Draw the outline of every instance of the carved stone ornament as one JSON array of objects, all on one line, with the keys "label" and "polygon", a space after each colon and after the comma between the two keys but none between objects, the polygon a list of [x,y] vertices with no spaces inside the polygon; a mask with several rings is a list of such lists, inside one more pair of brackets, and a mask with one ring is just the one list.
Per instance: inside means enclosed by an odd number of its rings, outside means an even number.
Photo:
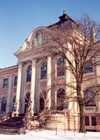
[{"label": "carved stone ornament", "polygon": [[48,42],[48,38],[45,32],[44,32],[40,30],[41,31],[36,32],[32,39],[31,46],[32,44],[32,48],[36,47],[40,47],[39,46],[44,44]]}]

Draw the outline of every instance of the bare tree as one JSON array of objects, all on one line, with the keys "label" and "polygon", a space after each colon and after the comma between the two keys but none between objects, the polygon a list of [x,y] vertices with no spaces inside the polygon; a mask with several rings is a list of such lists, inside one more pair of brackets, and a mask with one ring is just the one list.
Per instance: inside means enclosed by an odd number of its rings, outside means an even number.
[{"label": "bare tree", "polygon": [[[50,47],[45,48],[46,54],[53,56],[60,56],[65,59],[66,63],[66,65],[60,68],[62,69],[59,70],[64,70],[67,74],[69,73],[70,74],[72,78],[71,78],[70,82],[69,82],[62,84],[66,87],[68,87],[73,90],[70,90],[69,99],[73,100],[73,101],[78,103],[79,107],[80,117],[80,132],[85,132],[85,120],[84,109],[85,105],[92,101],[95,96],[98,96],[100,88],[100,84],[97,82],[92,82],[91,86],[85,90],[84,89],[84,83],[89,82],[94,79],[97,81],[98,76],[97,75],[91,76],[86,76],[86,73],[91,72],[92,72],[95,67],[100,64],[100,61],[95,59],[98,54],[100,51],[100,49],[98,45],[99,44],[100,26],[87,15],[89,14],[84,13],[78,22],[72,21],[70,23],[68,19],[68,24],[62,26],[58,28],[56,28],[47,33],[50,41],[51,40],[52,43],[51,43]],[[87,94],[90,89],[93,89],[91,90],[93,94],[87,100]],[[52,87],[53,88],[59,85],[53,84]]]}]

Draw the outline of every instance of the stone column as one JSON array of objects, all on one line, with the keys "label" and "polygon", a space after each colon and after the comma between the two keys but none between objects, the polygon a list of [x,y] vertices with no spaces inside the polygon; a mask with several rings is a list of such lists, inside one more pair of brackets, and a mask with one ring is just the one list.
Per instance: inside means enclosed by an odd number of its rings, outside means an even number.
[{"label": "stone column", "polygon": [[[67,97],[70,93],[69,94],[70,90],[70,88],[66,85],[69,84],[70,84],[70,72],[71,71],[67,70],[67,68],[69,65],[67,61],[65,59],[65,93]],[[66,54],[69,59],[70,57],[69,52],[66,53]]]},{"label": "stone column", "polygon": [[[75,79],[74,77],[69,70],[66,69],[65,74],[65,81],[66,85],[68,84],[69,85],[76,86]],[[66,95],[72,97],[70,96],[75,97],[76,95],[76,90],[75,90],[69,86],[66,86],[65,89],[65,91]],[[70,111],[71,112],[76,112],[77,110],[77,102],[70,101],[69,103],[68,101],[68,108]],[[73,56],[71,55],[69,51],[66,53],[66,55],[70,60],[73,64],[74,67],[75,65],[75,64]],[[66,67],[70,66],[69,65],[67,61],[66,62]],[[71,47],[70,50],[71,52]]]},{"label": "stone column", "polygon": [[15,101],[16,105],[16,114],[20,114],[20,98],[21,90],[21,86],[22,72],[22,63],[19,63],[18,72],[18,77],[17,86],[16,99],[16,103]]},{"label": "stone column", "polygon": [[51,107],[51,57],[49,56],[47,60],[47,89],[48,93],[47,91],[47,97],[46,101],[47,101],[46,105],[48,108],[49,110]]},{"label": "stone column", "polygon": [[[73,84],[71,82],[71,74],[69,70],[67,69],[69,65],[67,61],[65,59],[65,93],[67,97],[69,97],[71,93],[72,89],[67,85]],[[71,111],[73,107],[73,103],[68,101],[71,100],[66,98],[66,104],[68,105],[68,109]],[[71,57],[69,52],[67,52],[66,55],[69,59],[70,58],[71,61]]]},{"label": "stone column", "polygon": [[[12,92],[12,75],[11,74],[8,80],[9,83],[8,84],[7,108],[6,108],[6,113],[8,113],[11,112],[12,110],[11,110],[12,108],[11,108],[11,92]],[[11,108],[11,109],[10,109]]]},{"label": "stone column", "polygon": [[36,60],[32,60],[32,67],[31,80],[31,91],[30,95],[31,105],[31,112],[32,114],[35,113],[35,83],[36,69]]}]

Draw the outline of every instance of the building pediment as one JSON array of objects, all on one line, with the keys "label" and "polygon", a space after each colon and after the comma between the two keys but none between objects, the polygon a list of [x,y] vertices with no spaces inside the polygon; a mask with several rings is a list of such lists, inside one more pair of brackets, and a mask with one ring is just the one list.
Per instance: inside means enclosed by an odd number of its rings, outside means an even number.
[{"label": "building pediment", "polygon": [[15,54],[16,57],[18,54],[19,54],[23,53],[27,51],[41,46],[49,42],[49,39],[47,33],[47,32],[50,30],[45,27],[39,27],[34,30],[32,32],[29,36],[25,41],[23,45]]}]

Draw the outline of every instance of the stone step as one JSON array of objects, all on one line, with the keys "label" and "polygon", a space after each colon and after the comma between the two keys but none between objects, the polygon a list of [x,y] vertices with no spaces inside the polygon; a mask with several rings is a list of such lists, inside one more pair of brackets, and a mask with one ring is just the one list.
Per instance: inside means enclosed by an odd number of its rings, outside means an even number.
[{"label": "stone step", "polygon": [[22,122],[23,116],[19,116],[21,117],[12,117],[5,121],[1,123],[0,124],[0,134],[8,134],[6,135],[11,134],[18,134],[18,133],[20,129],[21,127],[22,129],[22,124],[23,120]]},{"label": "stone step", "polygon": [[14,128],[9,129],[5,128],[0,128],[0,134],[13,135],[17,135],[19,131],[19,129],[18,128],[14,129]]},{"label": "stone step", "polygon": [[8,125],[10,126],[0,126],[0,129],[17,129],[22,128],[21,124],[20,126],[12,126]]},{"label": "stone step", "polygon": [[7,120],[5,121],[15,121],[22,120],[24,118],[22,117],[11,117]]},{"label": "stone step", "polygon": [[17,121],[13,122],[9,121],[10,122],[5,121],[1,123],[0,124],[10,124],[8,123],[13,124],[22,123],[24,121]]},{"label": "stone step", "polygon": [[13,126],[17,126],[23,123],[20,122],[18,123],[1,123],[0,126],[10,126],[8,125]]},{"label": "stone step", "polygon": [[5,121],[1,123],[0,124],[6,124],[10,123],[11,124],[22,123],[24,121],[20,120],[16,121],[10,121],[12,120],[8,121]]},{"label": "stone step", "polygon": [[22,124],[20,123],[18,124],[12,124],[14,125],[10,124],[0,124],[0,128],[5,127],[18,127],[18,128],[22,126]]}]

